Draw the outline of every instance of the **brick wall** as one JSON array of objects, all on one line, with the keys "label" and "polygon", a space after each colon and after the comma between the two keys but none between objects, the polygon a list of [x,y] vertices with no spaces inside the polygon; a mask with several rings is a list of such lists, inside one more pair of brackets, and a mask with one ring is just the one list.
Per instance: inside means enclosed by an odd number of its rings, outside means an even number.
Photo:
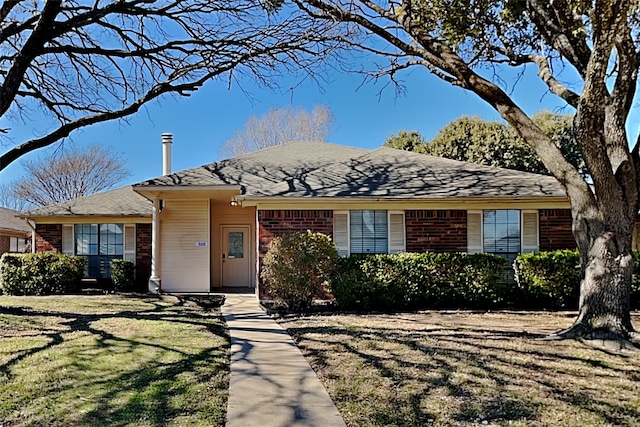
[{"label": "brick wall", "polygon": [[9,252],[10,248],[10,236],[0,236],[0,256],[1,256],[5,253]]},{"label": "brick wall", "polygon": [[407,210],[405,213],[406,235],[406,248],[407,252],[466,252],[467,248],[467,212],[464,210]]},{"label": "brick wall", "polygon": [[146,224],[136,224],[136,281],[140,291],[146,291],[151,269],[151,254],[152,224],[144,223]]},{"label": "brick wall", "polygon": [[36,224],[36,252],[48,252],[46,251],[62,252],[62,224]]},{"label": "brick wall", "polygon": [[[259,238],[258,244],[259,254],[259,265],[260,269],[262,265],[262,260],[268,249],[269,244],[273,238],[290,232],[311,230],[333,236],[333,210],[258,210],[258,216]],[[265,290],[258,272],[258,280],[261,297],[266,296]]]},{"label": "brick wall", "polygon": [[561,249],[571,249],[576,248],[576,243],[572,231],[572,218],[570,209],[541,209],[539,212],[539,236],[540,250],[545,251]]}]

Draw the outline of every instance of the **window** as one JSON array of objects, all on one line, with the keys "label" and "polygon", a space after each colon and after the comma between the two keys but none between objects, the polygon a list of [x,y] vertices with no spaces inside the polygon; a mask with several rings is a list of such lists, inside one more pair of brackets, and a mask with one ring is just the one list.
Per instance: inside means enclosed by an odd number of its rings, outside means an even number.
[{"label": "window", "polygon": [[113,258],[131,258],[124,256],[133,250],[135,255],[135,249],[130,247],[125,248],[125,231],[127,235],[127,246],[134,244],[135,230],[134,226],[125,226],[121,224],[76,224],[72,226],[63,226],[63,240],[62,245],[64,253],[82,256],[86,258],[85,276],[95,278],[107,278],[111,277],[110,263]]},{"label": "window", "polygon": [[520,210],[485,210],[483,213],[483,244],[484,252],[497,254],[506,258],[512,260],[520,253],[521,247]]},{"label": "window", "polygon": [[353,210],[349,211],[334,211],[334,234],[333,238],[340,256],[347,256],[351,254],[361,254],[392,253],[405,250],[404,211],[370,210]]},{"label": "window", "polygon": [[9,252],[16,253],[23,253],[26,251],[28,239],[23,238],[19,237],[15,237],[11,236],[9,239]]},{"label": "window", "polygon": [[388,253],[388,231],[387,210],[352,210],[350,213],[350,253],[354,254],[361,253]]},{"label": "window", "polygon": [[75,240],[76,254],[85,257],[87,261],[85,271],[87,277],[103,278],[107,278],[111,276],[110,265],[111,260],[115,258],[122,258],[124,253],[123,242],[123,226],[120,224],[79,224],[74,227],[75,231]]},{"label": "window", "polygon": [[538,250],[539,246],[538,239],[538,211],[525,211],[513,210],[498,210],[468,211],[467,237],[468,241],[468,253],[484,252],[496,254],[512,260],[519,254]]}]

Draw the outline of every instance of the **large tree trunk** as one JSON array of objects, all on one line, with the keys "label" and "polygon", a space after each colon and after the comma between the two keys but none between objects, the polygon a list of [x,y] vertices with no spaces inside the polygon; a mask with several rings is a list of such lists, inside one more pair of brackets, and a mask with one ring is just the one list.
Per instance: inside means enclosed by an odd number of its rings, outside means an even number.
[{"label": "large tree trunk", "polygon": [[631,322],[630,306],[631,281],[634,265],[632,251],[632,235],[635,218],[611,218],[607,220],[585,219],[577,215],[574,224],[574,233],[581,253],[583,276],[581,285],[578,317],[570,328],[557,334],[565,338],[579,337],[588,339],[609,340],[628,340],[636,338],[635,331]]}]

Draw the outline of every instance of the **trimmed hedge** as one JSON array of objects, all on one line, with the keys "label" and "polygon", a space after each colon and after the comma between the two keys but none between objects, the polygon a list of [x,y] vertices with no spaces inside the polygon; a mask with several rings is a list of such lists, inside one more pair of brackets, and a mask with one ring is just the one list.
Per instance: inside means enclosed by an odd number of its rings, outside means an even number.
[{"label": "trimmed hedge", "polygon": [[113,259],[110,263],[112,284],[115,291],[132,291],[135,287],[135,266],[132,260],[118,259]]},{"label": "trimmed hedge", "polygon": [[530,253],[518,255],[513,264],[518,291],[516,305],[524,308],[545,309],[576,309],[578,304],[580,281],[581,281],[580,256],[578,250],[558,250],[554,251]]},{"label": "trimmed hedge", "polygon": [[0,286],[5,294],[12,295],[43,295],[73,293],[79,291],[81,282],[84,275],[85,261],[83,257],[66,255],[50,252],[44,253],[22,254],[4,254],[0,260]]},{"label": "trimmed hedge", "polygon": [[[566,309],[577,310],[581,277],[580,266],[580,257],[577,250],[556,250],[558,251],[540,252],[519,255],[514,262],[515,277],[518,287],[518,292],[516,305],[523,308]],[[633,252],[634,266],[631,288],[631,309],[640,308],[640,252]]]},{"label": "trimmed hedge", "polygon": [[383,311],[410,310],[433,308],[480,308],[502,306],[510,291],[510,286],[499,279],[508,265],[507,259],[489,254],[443,253],[399,253],[401,254],[355,255],[340,260],[338,277],[332,282],[331,290],[339,307],[346,310]]}]

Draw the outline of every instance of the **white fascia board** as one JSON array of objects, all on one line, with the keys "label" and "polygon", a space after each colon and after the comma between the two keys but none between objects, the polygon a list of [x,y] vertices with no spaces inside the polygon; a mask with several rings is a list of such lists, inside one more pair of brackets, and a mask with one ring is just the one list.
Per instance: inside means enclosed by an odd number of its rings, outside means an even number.
[{"label": "white fascia board", "polygon": [[241,194],[243,188],[239,185],[214,185],[204,186],[182,185],[162,186],[164,185],[151,185],[149,186],[132,186],[133,190],[137,193],[150,200],[160,196],[162,194],[176,194],[180,192],[185,193],[189,193],[213,191],[236,191]]},{"label": "white fascia board", "polygon": [[509,197],[471,198],[389,198],[372,196],[368,197],[265,197],[236,196],[235,200],[242,206],[255,206],[261,209],[275,209],[279,208],[286,209],[299,208],[338,209],[342,206],[353,205],[372,206],[380,204],[397,206],[399,208],[403,207],[409,209],[476,209],[493,206],[522,206],[522,209],[536,209],[571,208],[568,199],[562,196],[524,197],[519,198]]},{"label": "white fascia board", "polygon": [[147,191],[149,192],[154,191],[205,191],[231,191],[236,190],[241,191],[242,188],[241,185],[236,185],[226,184],[224,185],[210,185],[206,186],[184,185],[176,185],[166,186],[160,185],[138,186],[133,185],[133,190],[139,193]]}]

